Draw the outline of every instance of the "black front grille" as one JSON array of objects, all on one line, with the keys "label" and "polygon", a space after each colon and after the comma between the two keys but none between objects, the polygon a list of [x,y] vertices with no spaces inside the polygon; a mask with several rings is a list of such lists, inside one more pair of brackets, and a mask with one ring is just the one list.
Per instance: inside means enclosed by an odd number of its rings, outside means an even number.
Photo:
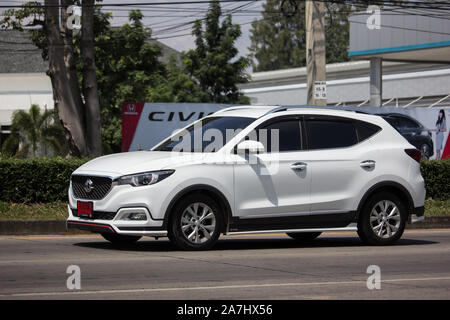
[{"label": "black front grille", "polygon": [[[112,182],[111,178],[91,176],[73,175],[72,178],[72,189],[74,194],[76,198],[83,199],[95,200],[99,200],[103,198],[107,195],[111,188]],[[92,180],[92,190],[86,190],[86,184],[88,180]]]}]

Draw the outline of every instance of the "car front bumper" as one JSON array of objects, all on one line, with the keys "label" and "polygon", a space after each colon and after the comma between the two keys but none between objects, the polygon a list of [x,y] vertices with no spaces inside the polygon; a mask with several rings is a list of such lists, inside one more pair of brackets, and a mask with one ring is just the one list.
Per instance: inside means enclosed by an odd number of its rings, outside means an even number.
[{"label": "car front bumper", "polygon": [[[96,233],[114,233],[124,235],[160,237],[168,236],[165,228],[163,220],[153,220],[150,215],[147,209],[143,207],[125,208],[121,208],[114,214],[112,219],[98,219],[84,218],[76,216],[76,209],[73,209],[68,206],[68,212],[69,216],[66,222],[67,228],[73,228],[90,231]],[[122,218],[131,212],[146,212],[147,220],[132,221],[128,220],[122,220]]]}]

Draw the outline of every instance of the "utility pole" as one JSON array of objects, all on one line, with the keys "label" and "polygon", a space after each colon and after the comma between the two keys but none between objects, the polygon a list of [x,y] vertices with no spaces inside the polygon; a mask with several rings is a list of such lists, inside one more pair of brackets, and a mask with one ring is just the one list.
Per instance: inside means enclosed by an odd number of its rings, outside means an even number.
[{"label": "utility pole", "polygon": [[370,106],[381,107],[382,105],[382,58],[371,58],[370,61]]},{"label": "utility pole", "polygon": [[307,105],[318,105],[323,106],[327,105],[326,94],[326,71],[325,30],[325,6],[323,1],[314,1],[308,0],[306,3],[306,51],[307,77]]}]

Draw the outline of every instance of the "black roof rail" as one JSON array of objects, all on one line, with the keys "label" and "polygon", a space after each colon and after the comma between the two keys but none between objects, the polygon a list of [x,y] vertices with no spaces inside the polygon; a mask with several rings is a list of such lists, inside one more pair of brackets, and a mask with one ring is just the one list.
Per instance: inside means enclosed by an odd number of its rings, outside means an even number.
[{"label": "black roof rail", "polygon": [[294,105],[292,106],[280,106],[273,109],[264,114],[265,115],[266,115],[278,112],[286,111],[290,109],[312,108],[322,109],[337,110],[347,111],[364,114],[372,114],[355,108],[358,108],[356,107],[345,107],[325,106],[321,106],[301,105]]}]

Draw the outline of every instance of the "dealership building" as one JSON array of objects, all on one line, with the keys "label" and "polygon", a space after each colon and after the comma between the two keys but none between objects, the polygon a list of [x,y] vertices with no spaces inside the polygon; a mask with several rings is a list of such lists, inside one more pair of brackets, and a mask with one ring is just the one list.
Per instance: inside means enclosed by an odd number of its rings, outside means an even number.
[{"label": "dealership building", "polygon": [[[450,65],[440,64],[401,62],[384,61],[382,78],[383,92],[382,105],[387,106],[404,108],[411,107],[429,107],[450,106]],[[241,91],[251,99],[252,104],[275,105],[303,105],[307,103],[306,67],[253,73],[249,82],[240,86]],[[334,106],[370,106],[370,60],[344,62],[326,65],[327,87],[327,104]]]}]

